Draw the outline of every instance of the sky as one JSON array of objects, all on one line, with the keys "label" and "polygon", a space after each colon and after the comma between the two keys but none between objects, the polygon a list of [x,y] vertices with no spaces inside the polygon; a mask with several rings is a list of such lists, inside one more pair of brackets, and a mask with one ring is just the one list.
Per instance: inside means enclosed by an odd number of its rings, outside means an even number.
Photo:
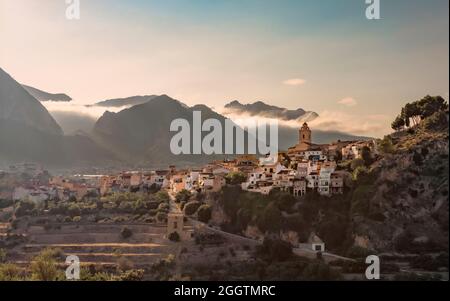
[{"label": "sky", "polygon": [[76,104],[87,104],[107,99],[137,95],[166,94],[189,105],[203,103],[218,110],[233,99],[245,103],[261,101],[291,109],[301,108],[319,113],[321,118],[316,125],[322,127],[339,119],[341,125],[336,129],[379,137],[388,133],[390,123],[403,105],[427,95],[440,95],[448,99],[449,87],[449,0],[381,0],[381,20],[367,20],[365,0],[121,0],[80,0],[81,20],[67,20],[65,0],[0,0],[0,67],[20,82],[50,92],[63,92],[71,96]]}]

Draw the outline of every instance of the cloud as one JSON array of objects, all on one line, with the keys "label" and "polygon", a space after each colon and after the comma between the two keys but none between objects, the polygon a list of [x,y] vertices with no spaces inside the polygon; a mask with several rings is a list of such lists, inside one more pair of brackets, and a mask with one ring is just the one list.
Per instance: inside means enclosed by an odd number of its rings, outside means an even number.
[{"label": "cloud", "polygon": [[337,102],[340,104],[350,107],[356,106],[358,103],[356,99],[355,101],[355,99],[351,97],[347,97]]},{"label": "cloud", "polygon": [[294,86],[298,86],[302,85],[306,83],[306,80],[298,78],[292,78],[294,79],[289,79],[284,81],[283,84],[285,85]]},{"label": "cloud", "polygon": [[[326,110],[319,113],[319,117],[307,122],[312,129],[317,130],[331,132],[340,132],[349,134],[373,137],[382,137],[390,132],[390,124],[391,116],[379,114],[378,115],[350,114],[348,112],[336,111],[330,111]],[[273,119],[262,116],[251,116],[245,113],[239,114],[239,113],[223,110],[219,112],[232,120],[237,124],[241,126],[246,126],[253,120],[257,120],[268,121]],[[294,120],[288,121],[282,120],[278,120],[279,126],[289,127],[298,129],[304,121],[301,120]]]}]

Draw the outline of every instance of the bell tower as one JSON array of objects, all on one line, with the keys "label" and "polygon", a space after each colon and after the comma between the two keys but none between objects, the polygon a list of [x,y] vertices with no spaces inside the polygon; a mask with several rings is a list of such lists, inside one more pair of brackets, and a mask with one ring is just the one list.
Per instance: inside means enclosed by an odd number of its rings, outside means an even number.
[{"label": "bell tower", "polygon": [[311,131],[307,123],[305,122],[299,131],[299,144],[302,145],[307,144],[311,144]]}]

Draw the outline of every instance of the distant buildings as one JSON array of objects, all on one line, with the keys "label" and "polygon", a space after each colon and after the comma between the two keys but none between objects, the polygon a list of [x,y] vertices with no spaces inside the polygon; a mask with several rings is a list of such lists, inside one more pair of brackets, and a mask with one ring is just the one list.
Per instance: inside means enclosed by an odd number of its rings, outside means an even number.
[{"label": "distant buildings", "polygon": [[290,160],[286,166],[279,163],[272,165],[255,167],[248,173],[248,177],[246,182],[242,184],[242,189],[263,194],[268,194],[274,189],[288,192],[297,197],[305,195],[310,191],[316,191],[320,194],[326,196],[330,196],[334,194],[342,194],[344,191],[344,180],[346,173],[342,171],[336,171],[338,158],[343,144],[340,142],[328,145],[320,145],[312,143],[312,133],[307,123],[304,123],[299,132],[299,140],[298,144],[290,148],[286,154],[282,154],[282,157],[286,157]]}]

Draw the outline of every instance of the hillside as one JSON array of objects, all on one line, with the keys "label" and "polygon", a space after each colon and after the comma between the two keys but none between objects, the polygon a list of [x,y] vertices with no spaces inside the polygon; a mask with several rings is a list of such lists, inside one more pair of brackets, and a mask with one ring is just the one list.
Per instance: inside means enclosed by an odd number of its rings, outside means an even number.
[{"label": "hillside", "polygon": [[276,191],[267,196],[256,193],[242,191],[239,187],[225,187],[216,200],[210,200],[214,207],[213,223],[227,231],[260,238],[268,234],[292,241],[304,242],[312,233],[316,233],[326,244],[327,250],[342,255],[361,259],[366,254],[384,254],[384,256],[408,256],[415,268],[424,255],[433,264],[425,270],[436,270],[441,267],[446,257],[448,267],[449,179],[449,143],[448,110],[438,112],[424,119],[418,125],[390,135],[378,141],[377,151],[371,154],[371,158],[366,166],[352,168],[350,162],[339,163],[339,169],[348,171],[353,177],[346,182],[348,186],[344,194],[325,197],[311,191],[301,198],[297,199],[288,194]]},{"label": "hillside", "polygon": [[[8,74],[4,70],[0,68],[0,120],[16,122],[22,125],[31,127],[40,131],[45,134],[56,135],[62,135],[62,130],[42,104],[32,96],[16,81]],[[12,135],[15,128],[11,128],[10,131]]]},{"label": "hillside", "polygon": [[382,158],[371,166],[369,177],[373,181],[365,181],[355,189],[360,194],[360,198],[354,198],[353,209],[353,232],[357,242],[361,246],[380,251],[407,253],[428,252],[435,252],[441,250],[448,250],[449,197],[449,162],[448,111],[436,113],[414,128],[387,136],[381,143],[385,150]]}]

